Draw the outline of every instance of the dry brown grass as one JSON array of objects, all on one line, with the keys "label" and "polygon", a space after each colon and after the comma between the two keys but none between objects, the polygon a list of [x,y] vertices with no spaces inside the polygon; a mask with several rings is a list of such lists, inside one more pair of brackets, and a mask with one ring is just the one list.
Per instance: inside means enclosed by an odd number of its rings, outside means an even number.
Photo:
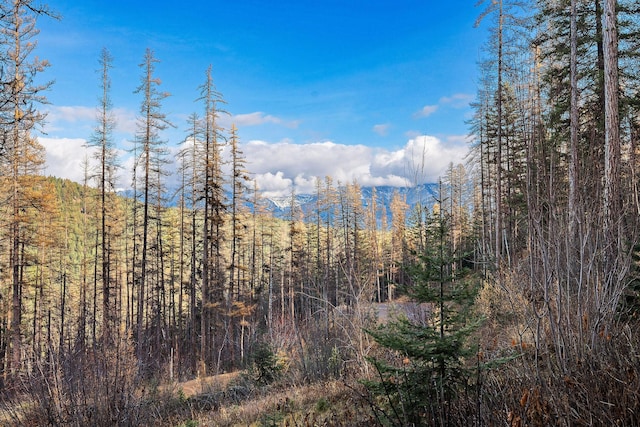
[{"label": "dry brown grass", "polygon": [[237,379],[240,375],[240,371],[234,372],[210,376],[203,378],[198,378],[173,384],[171,384],[165,388],[169,390],[180,391],[185,398],[189,398],[215,390],[223,390],[227,388],[231,382]]},{"label": "dry brown grass", "polygon": [[267,391],[254,398],[236,405],[223,406],[219,410],[200,414],[196,420],[199,427],[210,426],[260,426],[267,425],[290,426],[313,426],[317,425],[334,426],[359,426],[374,425],[374,421],[369,414],[368,408],[362,407],[363,403],[354,390],[340,381],[328,382]]}]

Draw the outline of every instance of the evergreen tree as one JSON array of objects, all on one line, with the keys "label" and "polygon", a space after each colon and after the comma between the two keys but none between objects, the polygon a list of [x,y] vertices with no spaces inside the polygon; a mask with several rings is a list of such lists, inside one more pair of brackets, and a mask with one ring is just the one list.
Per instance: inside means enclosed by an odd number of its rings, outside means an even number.
[{"label": "evergreen tree", "polygon": [[39,76],[49,65],[48,61],[39,59],[33,54],[36,47],[35,38],[38,33],[36,22],[39,16],[52,14],[47,8],[34,5],[32,0],[16,0],[0,4],[0,42],[5,50],[0,57],[0,123],[0,175],[9,189],[2,208],[7,209],[7,234],[0,239],[8,241],[8,266],[4,266],[12,275],[6,282],[11,284],[11,307],[3,322],[8,323],[9,343],[5,345],[5,359],[0,361],[5,368],[5,376],[17,373],[23,365],[23,324],[22,326],[25,272],[28,262],[25,256],[30,243],[29,218],[28,212],[38,208],[39,200],[30,198],[29,190],[44,161],[44,150],[32,133],[44,122],[45,115],[37,109],[37,105],[47,102],[42,93],[49,87],[50,83],[39,84]]},{"label": "evergreen tree", "polygon": [[231,198],[229,207],[231,235],[230,262],[228,268],[229,279],[228,286],[228,308],[230,318],[231,342],[240,346],[241,359],[243,360],[244,348],[243,338],[238,344],[237,333],[237,316],[245,316],[244,304],[246,295],[245,274],[247,267],[242,261],[243,248],[246,249],[245,240],[248,228],[247,221],[246,195],[249,191],[248,184],[250,180],[249,173],[246,169],[244,156],[239,146],[237,129],[233,123],[230,132],[231,166]]},{"label": "evergreen tree", "polygon": [[[205,82],[199,86],[200,94],[198,100],[204,104],[204,114],[200,136],[202,140],[202,170],[203,180],[200,190],[200,197],[203,201],[203,212],[202,239],[203,243],[202,260],[202,295],[200,333],[200,355],[201,367],[205,368],[212,363],[216,348],[224,348],[226,338],[217,341],[213,326],[216,320],[220,320],[219,308],[223,305],[225,296],[224,287],[226,275],[223,247],[226,237],[224,227],[228,207],[224,189],[224,184],[222,151],[224,144],[224,140],[219,122],[220,114],[225,112],[219,108],[224,102],[221,94],[216,90],[213,79],[211,65],[206,72]],[[218,358],[216,370],[219,368],[220,358]]]},{"label": "evergreen tree", "polygon": [[379,381],[369,381],[365,383],[373,396],[382,397],[385,403],[375,408],[382,420],[393,425],[447,425],[451,417],[450,406],[457,394],[466,387],[472,372],[466,362],[476,351],[469,338],[479,325],[479,319],[470,317],[470,309],[475,297],[475,282],[460,269],[454,267],[461,255],[453,250],[450,222],[451,216],[441,208],[443,202],[439,200],[427,225],[427,244],[424,252],[418,255],[419,263],[413,268],[412,283],[408,293],[416,303],[388,323],[375,330],[368,331],[379,344],[390,351],[386,359],[370,359],[379,374]]},{"label": "evergreen tree", "polygon": [[[204,168],[200,160],[203,156],[202,125],[202,119],[194,112],[189,118],[189,133],[179,154],[180,158],[180,172],[182,176],[181,195],[181,217],[190,217],[181,219],[183,229],[181,233],[183,242],[181,252],[181,256],[186,260],[180,263],[185,263],[184,269],[189,268],[188,281],[182,278],[186,271],[180,275],[186,289],[188,304],[188,319],[184,338],[187,348],[192,349],[186,356],[189,368],[194,374],[197,369],[196,365],[198,334],[199,326],[197,308],[197,292],[202,249],[199,233],[200,229],[199,223],[202,217],[202,202],[199,197],[203,181],[201,177]],[[182,305],[182,297],[178,302]]]},{"label": "evergreen tree", "polygon": [[[140,108],[140,113],[136,138],[136,145],[140,146],[140,157],[136,159],[136,167],[141,169],[140,179],[142,187],[142,240],[139,276],[135,278],[138,287],[137,298],[136,338],[138,347],[138,356],[141,360],[145,352],[145,338],[142,334],[151,309],[148,307],[150,287],[154,278],[150,266],[149,252],[152,248],[157,255],[159,250],[157,238],[153,243],[152,226],[156,226],[156,238],[161,227],[162,196],[163,186],[161,180],[165,153],[164,142],[160,137],[160,132],[172,125],[161,110],[163,100],[168,97],[169,93],[159,91],[158,86],[162,83],[155,75],[155,65],[158,61],[151,50],[147,48],[143,62],[139,65],[143,72],[136,93],[141,93],[143,97]],[[155,299],[156,308],[158,308],[157,294]],[[156,280],[156,288],[161,284]],[[136,172],[134,168],[134,181],[136,178]]]},{"label": "evergreen tree", "polygon": [[103,309],[103,328],[102,332],[104,341],[107,346],[115,326],[115,320],[117,316],[114,309],[115,299],[113,294],[115,278],[112,262],[115,254],[112,246],[114,238],[113,218],[108,218],[108,208],[114,206],[115,176],[117,166],[116,150],[113,143],[112,134],[115,123],[112,112],[111,93],[111,80],[109,74],[113,60],[109,51],[105,48],[101,53],[99,61],[100,65],[100,84],[101,94],[97,114],[97,123],[90,144],[97,148],[95,157],[98,162],[98,169],[96,179],[99,192],[100,232],[100,253]]}]

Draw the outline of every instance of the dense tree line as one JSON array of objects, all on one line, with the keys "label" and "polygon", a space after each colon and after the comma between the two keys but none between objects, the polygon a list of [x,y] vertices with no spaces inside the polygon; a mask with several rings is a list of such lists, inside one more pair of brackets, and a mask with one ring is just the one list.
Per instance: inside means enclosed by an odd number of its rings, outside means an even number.
[{"label": "dense tree line", "polygon": [[483,258],[493,267],[504,271],[525,268],[523,292],[530,294],[531,309],[537,312],[539,325],[548,330],[561,365],[597,347],[600,336],[609,334],[633,272],[632,256],[637,240],[637,206],[635,170],[637,166],[637,56],[638,38],[637,3],[622,1],[542,1],[528,4],[500,0],[490,5],[486,12],[495,18],[486,60],[482,65],[484,80],[479,89],[472,126],[476,139],[473,154],[480,181],[480,208],[476,216],[481,225]]}]

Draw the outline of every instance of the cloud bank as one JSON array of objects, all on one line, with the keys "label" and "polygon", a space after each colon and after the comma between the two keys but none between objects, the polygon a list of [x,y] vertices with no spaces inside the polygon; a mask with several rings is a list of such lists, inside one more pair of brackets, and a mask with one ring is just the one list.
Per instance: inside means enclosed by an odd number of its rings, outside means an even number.
[{"label": "cloud bank", "polygon": [[41,137],[38,139],[46,151],[45,164],[43,174],[46,176],[52,176],[60,178],[65,178],[80,183],[84,182],[85,169],[90,176],[91,172],[85,165],[89,165],[97,149],[91,147],[87,147],[86,140],[79,138],[47,138]]},{"label": "cloud bank", "polygon": [[363,186],[404,186],[427,182],[435,182],[445,171],[449,164],[462,162],[468,151],[468,144],[461,138],[451,138],[450,142],[444,142],[436,137],[423,135],[409,140],[402,148],[392,151],[360,145],[349,145],[337,144],[329,141],[300,145],[289,142],[271,143],[260,141],[250,141],[244,148],[248,168],[253,174],[260,189],[268,196],[277,196],[289,194],[293,188],[299,194],[314,193],[316,179],[331,176],[335,182],[348,183],[356,181]]},{"label": "cloud bank", "polygon": [[[453,136],[444,141],[433,136],[421,135],[411,139],[403,146],[395,150],[390,150],[362,145],[351,145],[339,144],[329,141],[306,144],[298,144],[288,141],[273,143],[262,141],[250,141],[241,147],[246,159],[246,166],[256,181],[258,187],[266,197],[276,197],[290,195],[292,190],[299,194],[314,193],[316,180],[331,176],[335,182],[344,184],[356,181],[362,186],[409,186],[417,183],[434,182],[444,173],[449,164],[462,162],[468,151],[468,145],[465,138]],[[92,156],[83,139],[55,138],[39,138],[46,150],[46,165],[45,174],[82,182],[84,174],[83,162],[87,159],[91,160]],[[123,185],[130,180],[131,159],[123,158],[121,162],[120,180]],[[168,172],[175,171],[175,161],[166,167]],[[178,182],[174,177],[167,180],[167,185]],[[171,152],[178,151],[176,146]]]}]

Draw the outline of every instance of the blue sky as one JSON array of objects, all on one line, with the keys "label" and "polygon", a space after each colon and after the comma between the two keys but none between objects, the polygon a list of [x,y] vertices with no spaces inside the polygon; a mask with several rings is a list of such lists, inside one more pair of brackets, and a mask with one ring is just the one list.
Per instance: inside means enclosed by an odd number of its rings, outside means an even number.
[{"label": "blue sky", "polygon": [[[38,55],[52,62],[44,77],[56,81],[49,93],[47,134],[41,138],[48,151],[47,173],[77,179],[83,174],[79,167],[82,141],[90,137],[99,94],[98,57],[103,46],[113,55],[112,98],[118,121],[117,144],[124,150],[133,136],[140,96],[133,93],[139,82],[144,49],[151,48],[159,62],[155,73],[162,81],[161,89],[172,93],[162,108],[176,127],[163,135],[170,147],[177,147],[186,135],[186,117],[200,110],[197,87],[203,82],[207,66],[212,65],[214,81],[227,102],[225,124],[236,123],[249,167],[263,190],[279,193],[294,185],[300,193],[310,188],[314,176],[330,175],[343,182],[356,179],[363,185],[402,185],[409,157],[425,152],[426,181],[434,181],[450,161],[460,162],[466,150],[468,105],[476,93],[477,64],[487,32],[472,26],[480,11],[472,1],[437,2],[424,0],[372,1],[357,0],[291,1],[221,1],[49,0],[48,5],[62,16],[61,21],[39,19]],[[122,184],[128,180],[127,161],[123,151]]]}]

